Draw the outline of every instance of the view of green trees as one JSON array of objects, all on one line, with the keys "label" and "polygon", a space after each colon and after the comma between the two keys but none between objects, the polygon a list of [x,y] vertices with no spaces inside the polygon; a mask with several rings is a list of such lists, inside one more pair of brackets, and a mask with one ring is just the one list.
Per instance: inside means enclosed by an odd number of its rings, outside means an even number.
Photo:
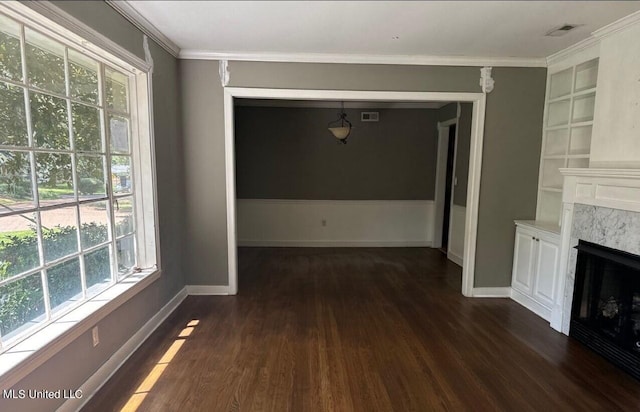
[{"label": "view of green trees", "polygon": [[[0,15],[0,147],[0,189],[0,281],[39,267],[38,236],[31,212],[35,206],[33,188],[35,182],[41,205],[55,206],[74,201],[76,192],[82,200],[103,199],[101,203],[88,203],[94,209],[106,207],[107,183],[111,176],[112,165],[106,165],[106,151],[101,129],[101,109],[94,106],[99,104],[99,63],[75,50],[68,49],[68,92],[73,101],[63,98],[67,93],[65,74],[64,46],[25,27],[26,74],[30,85],[43,91],[30,90],[25,105],[25,89],[1,79],[24,83],[18,24]],[[47,270],[48,296],[52,309],[81,294],[80,259],[84,259],[86,289],[110,280],[113,272],[108,245],[80,257],[68,260]],[[29,322],[36,321],[45,313],[45,299],[41,272],[0,286],[0,337],[19,329]],[[80,248],[102,244],[108,240],[106,222],[81,221],[79,246],[76,226],[61,222],[42,228],[42,242],[46,262],[77,252]],[[111,161],[125,177],[118,177],[117,193],[128,193],[130,186],[122,187],[121,181],[130,184],[128,117],[108,115],[106,119],[113,135],[117,134],[118,147],[110,146],[119,154]],[[128,77],[107,67],[105,81],[105,103],[108,108],[128,113]],[[132,201],[121,201],[120,214],[114,235],[128,234],[133,230]],[[30,211],[24,214],[1,217],[4,212]],[[27,124],[27,104],[29,109],[31,124]],[[29,141],[28,126],[32,132],[32,147]],[[33,164],[30,154],[36,148]],[[13,225],[2,226],[12,218]],[[75,156],[68,152],[73,148],[77,152]]]}]

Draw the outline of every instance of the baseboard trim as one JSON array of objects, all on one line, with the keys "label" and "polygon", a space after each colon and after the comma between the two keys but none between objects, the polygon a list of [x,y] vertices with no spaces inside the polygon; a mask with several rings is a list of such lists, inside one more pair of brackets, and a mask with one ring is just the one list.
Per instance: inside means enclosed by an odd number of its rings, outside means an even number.
[{"label": "baseboard trim", "polygon": [[137,350],[147,339],[173,312],[183,301],[188,295],[186,286],[179,292],[155,315],[122,346],[79,388],[87,396],[77,399],[69,399],[58,408],[57,412],[77,411],[81,409],[116,372]]},{"label": "baseboard trim", "polygon": [[472,297],[489,298],[511,298],[511,287],[476,287],[478,288],[473,288],[472,293]]},{"label": "baseboard trim", "polygon": [[447,251],[447,258],[458,265],[462,267],[464,266],[464,262],[463,258],[450,251]]},{"label": "baseboard trim", "polygon": [[379,241],[357,240],[340,241],[322,240],[238,240],[238,246],[243,247],[432,247],[432,241]]},{"label": "baseboard trim", "polygon": [[528,309],[545,320],[550,322],[551,316],[551,309],[545,307],[534,300],[528,296],[512,288],[511,295],[511,299]]},{"label": "baseboard trim", "polygon": [[188,285],[185,287],[187,295],[229,295],[229,287],[225,285]]}]

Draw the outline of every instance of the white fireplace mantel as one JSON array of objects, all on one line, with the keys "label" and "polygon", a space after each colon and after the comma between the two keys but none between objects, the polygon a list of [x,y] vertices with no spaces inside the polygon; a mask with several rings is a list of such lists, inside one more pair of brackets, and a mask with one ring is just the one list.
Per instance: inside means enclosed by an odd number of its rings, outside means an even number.
[{"label": "white fireplace mantel", "polygon": [[551,318],[551,327],[568,335],[569,324],[567,320],[570,315],[572,299],[572,287],[566,288],[569,277],[570,267],[571,236],[573,224],[574,204],[581,204],[635,212],[640,212],[640,169],[607,169],[582,168],[578,169],[559,169],[564,176],[563,197],[560,260],[560,271],[557,284],[558,296],[553,308]]}]

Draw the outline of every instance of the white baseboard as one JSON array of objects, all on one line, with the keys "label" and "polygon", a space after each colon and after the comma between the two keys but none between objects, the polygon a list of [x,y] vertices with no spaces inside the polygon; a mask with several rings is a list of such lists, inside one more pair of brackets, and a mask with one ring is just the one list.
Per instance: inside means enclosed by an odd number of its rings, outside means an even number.
[{"label": "white baseboard", "polygon": [[432,247],[432,241],[378,241],[356,240],[348,241],[316,240],[238,240],[238,246],[243,247]]},{"label": "white baseboard", "polygon": [[511,297],[511,287],[476,287],[478,288],[473,288],[472,293],[472,297],[491,298],[507,298]]},{"label": "white baseboard", "polygon": [[229,287],[225,285],[188,285],[185,286],[187,295],[229,295]]},{"label": "white baseboard", "polygon": [[464,264],[463,258],[457,255],[449,250],[447,253],[447,258],[458,265],[462,267]]},{"label": "white baseboard", "polygon": [[185,287],[173,298],[137,332],[121,347],[79,388],[85,396],[78,399],[69,399],[57,409],[57,412],[77,411],[81,409],[114,374],[146,340],[167,318],[182,302],[187,296],[187,288]]},{"label": "white baseboard", "polygon": [[511,298],[515,301],[536,314],[547,321],[550,321],[551,317],[551,309],[545,307],[534,300],[528,296],[512,288],[511,294]]}]

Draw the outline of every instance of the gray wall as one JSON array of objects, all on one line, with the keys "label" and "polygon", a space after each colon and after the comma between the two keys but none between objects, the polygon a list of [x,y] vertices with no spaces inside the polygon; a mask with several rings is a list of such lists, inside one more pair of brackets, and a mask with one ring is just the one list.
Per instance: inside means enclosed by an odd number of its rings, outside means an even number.
[{"label": "gray wall", "polygon": [[[336,119],[339,109],[313,108],[239,107],[235,110],[236,166],[237,198],[281,199],[360,200],[434,200],[437,141],[437,129],[434,110],[424,109],[350,109],[344,110],[354,127],[346,145],[340,144],[327,129],[328,122]],[[377,111],[380,115],[380,122],[360,122],[361,111]]]},{"label": "gray wall", "polygon": [[[535,217],[536,194],[546,73],[545,68],[493,68],[496,89],[487,96],[483,165],[480,192],[479,216],[475,287],[497,287],[510,285],[514,235],[513,219],[531,219]],[[185,130],[185,156],[195,155],[185,164],[187,175],[187,200],[188,208],[186,258],[191,264],[186,278],[188,284],[227,284],[226,231],[224,218],[215,224],[209,221],[226,215],[222,107],[222,89],[219,82],[217,62],[183,60],[183,102],[199,101],[205,105],[185,104],[183,110],[185,121],[190,131]],[[444,91],[479,92],[479,67],[414,66],[239,62],[229,62],[231,77],[229,86],[348,90]]]},{"label": "gray wall", "polygon": [[[155,63],[153,76],[155,120],[156,160],[159,165],[158,172],[158,206],[160,218],[160,241],[163,270],[161,278],[108,316],[99,323],[101,343],[93,349],[90,331],[82,335],[16,385],[14,389],[74,389],[79,387],[184,286],[182,263],[184,196],[182,189],[183,175],[183,161],[180,111],[179,68],[177,60],[151,41],[151,52]],[[56,3],[61,8],[137,55],[143,58],[142,34],[104,2],[84,2],[66,1]],[[10,401],[0,399],[0,411],[52,411],[62,404],[63,400],[32,400]]]},{"label": "gray wall", "polygon": [[457,108],[458,102],[452,102],[442,107],[437,110],[436,117],[438,122],[442,122],[453,119],[457,118]]},{"label": "gray wall", "polygon": [[184,249],[186,283],[190,285],[228,285],[227,258],[227,228],[225,181],[223,91],[218,75],[218,61],[194,61],[180,60],[181,72],[182,104],[184,141],[186,209],[185,224],[186,235]]}]

